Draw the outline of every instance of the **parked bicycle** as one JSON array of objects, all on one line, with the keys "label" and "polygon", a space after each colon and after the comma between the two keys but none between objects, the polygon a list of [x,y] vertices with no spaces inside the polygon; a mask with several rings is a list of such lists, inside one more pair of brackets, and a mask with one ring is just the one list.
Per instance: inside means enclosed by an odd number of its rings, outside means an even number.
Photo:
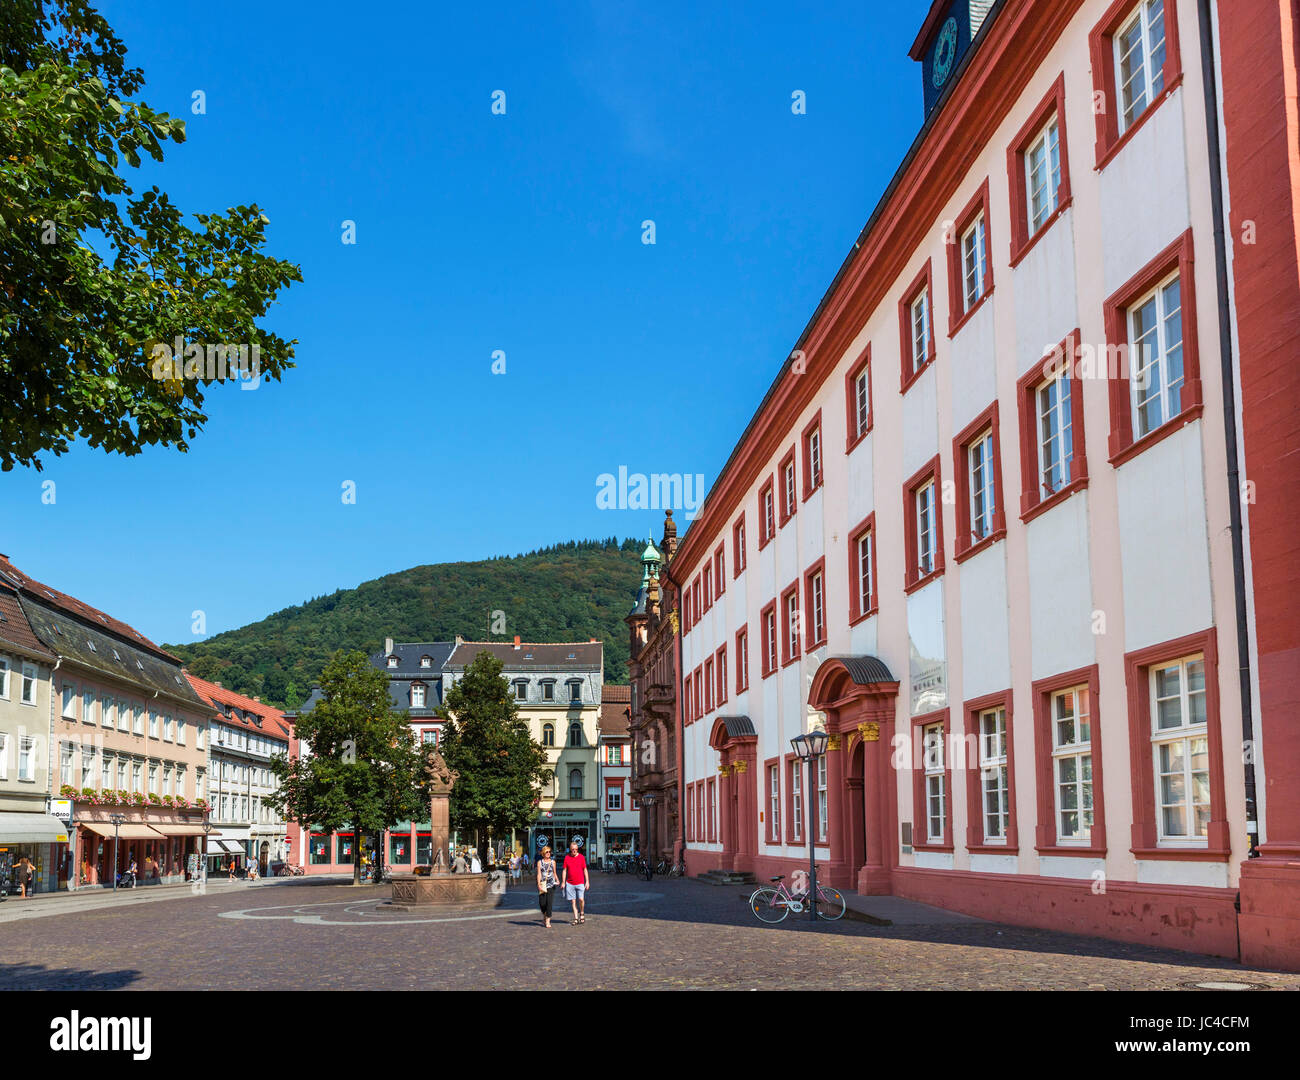
[{"label": "parked bicycle", "polygon": [[[759,887],[750,897],[749,906],[755,916],[763,922],[773,924],[781,922],[790,912],[801,913],[810,901],[807,889],[793,894],[787,889],[784,881],[785,875],[778,875],[769,879],[774,885]],[[834,922],[845,914],[846,903],[842,894],[837,889],[818,883],[816,899],[811,900],[819,918]]]},{"label": "parked bicycle", "polygon": [[687,873],[685,858],[683,857],[672,864],[669,868],[667,875],[671,878],[685,877]]}]

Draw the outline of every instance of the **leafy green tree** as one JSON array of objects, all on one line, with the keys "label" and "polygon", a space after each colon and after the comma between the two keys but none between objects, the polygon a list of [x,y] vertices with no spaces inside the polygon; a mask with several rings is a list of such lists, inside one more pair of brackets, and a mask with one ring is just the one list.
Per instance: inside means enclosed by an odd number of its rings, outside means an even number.
[{"label": "leafy green tree", "polygon": [[[195,215],[198,229],[185,224],[181,212],[156,185],[137,194],[124,177],[124,166],[138,168],[144,154],[161,163],[165,141],[184,142],[185,123],[133,99],[144,84],[142,71],[127,66],[125,46],[86,0],[5,0],[0,26],[0,357],[0,469],[41,465],[40,454],[63,454],[79,436],[94,447],[131,456],[154,444],[185,450],[206,421],[204,390],[227,373],[226,365],[208,364],[209,347],[246,347],[249,374],[257,346],[257,378],[278,380],[292,364],[294,344],[256,326],[282,289],[301,278],[300,267],[262,254],[266,217],[256,205],[232,207],[224,213]],[[173,349],[177,338],[203,351],[201,370],[183,378],[160,378],[161,345]]]},{"label": "leafy green tree", "polygon": [[414,740],[407,713],[392,711],[386,675],[372,666],[363,652],[339,650],[327,664],[321,678],[322,701],[297,720],[296,733],[311,748],[293,760],[280,755],[272,759],[272,770],[281,782],[281,789],[267,799],[283,816],[303,826],[334,832],[350,825],[355,839],[353,857],[354,885],[361,882],[361,836],[391,828],[400,822],[423,816],[426,760]]},{"label": "leafy green tree", "polygon": [[440,752],[449,767],[459,773],[449,804],[451,823],[456,829],[477,829],[480,858],[486,863],[488,829],[499,836],[514,828],[524,828],[533,821],[542,784],[550,780],[553,772],[546,766],[546,750],[533,740],[526,722],[520,718],[500,661],[485,651],[479,653],[447,692],[437,715],[446,722]]}]

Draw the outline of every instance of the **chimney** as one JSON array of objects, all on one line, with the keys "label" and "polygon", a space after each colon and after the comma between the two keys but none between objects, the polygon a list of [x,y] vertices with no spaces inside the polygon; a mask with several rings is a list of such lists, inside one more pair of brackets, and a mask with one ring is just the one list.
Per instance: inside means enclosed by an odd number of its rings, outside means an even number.
[{"label": "chimney", "polygon": [[589,643],[597,643],[597,639],[595,637],[591,637],[590,639],[589,637]]},{"label": "chimney", "polygon": [[520,635],[514,635],[513,646],[514,650],[519,650],[521,646],[521,640]]},{"label": "chimney", "polygon": [[392,654],[394,646],[394,640],[390,637],[386,637],[384,646],[385,650],[385,655],[389,655]]},{"label": "chimney", "polygon": [[213,685],[214,685],[218,688],[223,688],[223,685],[221,681],[215,681]]},{"label": "chimney", "polygon": [[253,700],[258,703],[262,703],[261,702],[260,696],[254,696]]}]

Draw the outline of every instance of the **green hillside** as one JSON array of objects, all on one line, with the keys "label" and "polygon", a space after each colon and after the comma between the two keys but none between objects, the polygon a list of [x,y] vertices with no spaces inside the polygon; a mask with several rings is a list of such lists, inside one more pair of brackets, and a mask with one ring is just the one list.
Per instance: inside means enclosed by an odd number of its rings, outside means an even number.
[{"label": "green hillside", "polygon": [[[305,698],[329,656],[338,648],[360,648],[369,653],[381,650],[385,636],[398,641],[452,640],[458,635],[471,640],[511,640],[517,633],[525,641],[539,642],[596,639],[604,641],[605,679],[614,683],[627,681],[628,631],[623,619],[632,606],[640,580],[639,555],[645,541],[611,539],[570,542],[516,556],[417,566],[281,610],[256,623],[196,643],[164,646],[182,659],[193,674],[280,706],[293,707]],[[505,633],[491,633],[492,612],[504,612]]]}]

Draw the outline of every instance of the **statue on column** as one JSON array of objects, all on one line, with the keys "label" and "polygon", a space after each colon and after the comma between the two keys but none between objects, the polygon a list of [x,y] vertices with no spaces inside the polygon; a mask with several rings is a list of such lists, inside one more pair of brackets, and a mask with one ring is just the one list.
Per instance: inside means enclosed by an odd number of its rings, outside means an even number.
[{"label": "statue on column", "polygon": [[436,747],[428,757],[426,771],[430,801],[431,842],[432,846],[431,874],[448,874],[447,853],[450,836],[449,813],[449,798],[459,774],[449,768]]}]

